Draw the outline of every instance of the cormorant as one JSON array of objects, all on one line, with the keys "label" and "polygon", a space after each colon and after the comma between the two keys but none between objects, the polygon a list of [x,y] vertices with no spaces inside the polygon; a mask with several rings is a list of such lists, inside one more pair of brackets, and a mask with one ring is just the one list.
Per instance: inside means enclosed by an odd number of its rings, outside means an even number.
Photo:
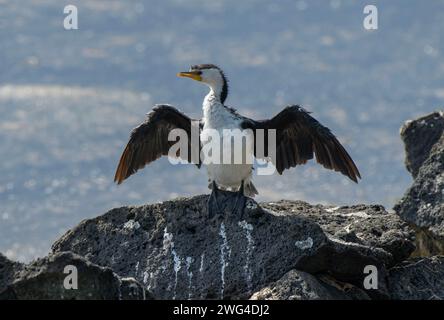
[{"label": "cormorant", "polygon": [[[170,148],[177,142],[168,140],[169,132],[174,129],[183,129],[187,134],[189,146],[191,142],[193,121],[198,123],[199,140],[198,151],[211,141],[207,129],[215,130],[223,137],[223,129],[250,129],[250,142],[243,145],[243,151],[247,158],[260,157],[270,161],[266,140],[262,155],[256,149],[257,129],[276,129],[276,152],[271,161],[280,175],[284,170],[307,162],[315,156],[317,161],[326,168],[338,171],[357,183],[360,173],[348,153],[328,128],[322,125],[306,111],[298,105],[289,105],[271,119],[257,121],[240,115],[235,109],[228,107],[224,104],[228,94],[228,85],[226,76],[220,68],[212,64],[192,65],[189,71],[177,73],[179,77],[187,77],[207,85],[210,90],[203,100],[203,117],[199,120],[192,119],[171,105],[156,105],[148,115],[146,120],[132,131],[130,138],[121,156],[115,175],[115,181],[119,184],[147,164],[164,155],[168,155]],[[258,193],[252,182],[253,163],[244,159],[242,163],[207,163],[209,186],[212,192],[208,201],[208,209],[210,217],[219,212],[222,205],[226,208],[227,203],[231,203],[232,210],[240,214],[244,212],[245,196],[253,197]],[[192,159],[191,147],[185,155],[177,154],[189,162],[193,162],[200,168],[202,158]],[[234,149],[221,148],[222,155]],[[219,199],[224,199],[222,204]]]}]

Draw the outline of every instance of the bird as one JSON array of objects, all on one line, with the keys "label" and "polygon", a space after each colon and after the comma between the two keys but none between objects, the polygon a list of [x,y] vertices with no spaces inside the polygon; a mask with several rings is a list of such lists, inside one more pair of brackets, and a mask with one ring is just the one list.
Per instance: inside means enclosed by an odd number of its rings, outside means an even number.
[{"label": "bird", "polygon": [[[247,159],[254,158],[272,162],[277,172],[281,175],[283,171],[306,163],[313,158],[324,167],[341,173],[356,183],[361,176],[356,164],[329,128],[324,126],[300,105],[288,105],[271,119],[255,120],[242,115],[235,109],[225,104],[229,89],[227,77],[220,67],[213,64],[191,65],[189,71],[179,72],[177,76],[191,79],[209,86],[209,91],[202,103],[203,115],[201,119],[192,119],[170,104],[157,104],[147,115],[145,121],[132,130],[129,140],[120,158],[116,171],[114,181],[119,184],[139,170],[162,156],[167,156],[175,142],[168,139],[169,132],[177,128],[187,133],[188,147],[192,143],[191,139],[193,124],[197,123],[198,139],[198,150],[202,151],[211,141],[207,132],[218,132],[223,137],[223,130],[249,130],[247,141],[242,147]],[[230,207],[232,212],[243,215],[247,198],[253,198],[258,192],[252,181],[254,165],[250,160],[239,163],[205,163],[201,151],[197,159],[192,157],[191,147],[188,152],[173,155],[193,164],[199,169],[203,163],[207,167],[208,187],[212,190],[207,203],[207,208],[209,217],[226,212],[220,208]],[[275,155],[271,158],[267,142],[261,155],[256,146],[259,138],[257,133],[259,129],[266,130],[275,129]],[[222,145],[221,154],[233,152],[232,145]]]}]

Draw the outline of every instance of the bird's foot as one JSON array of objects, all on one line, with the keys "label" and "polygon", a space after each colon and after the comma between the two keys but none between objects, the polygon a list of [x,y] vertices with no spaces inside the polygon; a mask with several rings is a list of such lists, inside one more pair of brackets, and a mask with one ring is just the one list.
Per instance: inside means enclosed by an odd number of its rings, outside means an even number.
[{"label": "bird's foot", "polygon": [[209,218],[211,218],[215,216],[215,214],[220,214],[224,213],[220,210],[220,207],[218,201],[218,195],[220,191],[219,190],[216,184],[213,180],[212,185],[212,191],[209,198],[208,199],[207,206]]},{"label": "bird's foot", "polygon": [[247,198],[245,197],[244,192],[244,181],[242,181],[239,189],[236,193],[236,198],[235,203],[233,209],[233,213],[240,217],[241,218],[243,217],[246,203]]},{"label": "bird's foot", "polygon": [[240,191],[234,192],[222,190],[219,190],[214,181],[212,184],[212,192],[209,198],[207,203],[209,218],[213,217],[217,214],[221,215],[226,212],[234,214],[242,218],[243,216],[247,198],[244,195],[243,181],[239,190]]},{"label": "bird's foot", "polygon": [[240,195],[238,193],[235,204],[233,208],[233,214],[237,215],[239,218],[243,218],[244,213],[245,209],[246,202],[247,198],[243,195],[244,194]]}]

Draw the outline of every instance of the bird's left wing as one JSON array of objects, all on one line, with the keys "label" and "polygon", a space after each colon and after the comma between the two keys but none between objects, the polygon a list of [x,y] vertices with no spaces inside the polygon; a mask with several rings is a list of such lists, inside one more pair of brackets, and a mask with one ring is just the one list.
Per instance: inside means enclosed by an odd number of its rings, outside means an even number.
[{"label": "bird's left wing", "polygon": [[[327,127],[323,126],[306,111],[298,106],[295,105],[287,107],[273,118],[268,120],[255,121],[250,119],[245,119],[243,125],[244,128],[252,129],[255,134],[255,141],[257,137],[255,129],[276,129],[276,151],[274,164],[280,175],[284,170],[297,165],[304,164],[315,156],[317,161],[326,168],[341,172],[355,182],[360,178],[360,174],[355,164],[345,149]],[[264,138],[264,156],[269,157],[267,134],[265,131]],[[255,143],[255,156],[258,157],[256,153],[256,140]]]},{"label": "bird's left wing", "polygon": [[[185,130],[188,138],[188,151],[184,160],[192,163],[191,148],[192,122],[198,120],[193,120],[170,105],[156,105],[148,115],[146,120],[132,131],[130,138],[121,156],[115,175],[114,181],[120,184],[127,178],[146,165],[164,155],[167,155],[171,147],[177,141],[169,141],[168,136],[172,129],[180,129]],[[200,150],[200,138],[197,137],[199,145]],[[199,161],[196,165],[200,167]],[[200,123],[198,129],[200,131]]]}]

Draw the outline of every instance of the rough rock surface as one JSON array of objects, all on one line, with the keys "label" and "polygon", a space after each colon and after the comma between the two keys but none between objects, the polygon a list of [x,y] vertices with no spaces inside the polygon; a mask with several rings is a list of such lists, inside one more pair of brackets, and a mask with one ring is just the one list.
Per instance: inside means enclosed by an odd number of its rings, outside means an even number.
[{"label": "rough rock surface", "polygon": [[419,169],[427,158],[432,148],[439,139],[444,131],[444,112],[435,112],[412,121],[412,120],[406,122],[401,129],[401,137],[404,142],[406,155],[405,163],[408,170],[415,179],[418,174]]},{"label": "rough rock surface", "polygon": [[367,246],[381,248],[388,252],[392,255],[393,259],[390,264],[394,264],[408,258],[415,249],[415,233],[411,228],[394,213],[388,213],[383,206],[377,205],[359,205],[336,207],[317,205],[311,205],[302,201],[293,201],[284,200],[276,202],[260,204],[264,207],[279,212],[288,211],[293,212],[310,220],[319,224],[324,231],[344,241],[355,243]]},{"label": "rough rock surface", "polygon": [[[394,208],[401,218],[416,227],[419,236],[420,250],[420,255],[431,254],[444,254],[444,180],[444,117],[442,113],[436,113],[412,122],[411,122],[404,131],[404,140],[406,144],[406,150],[415,149],[419,150],[423,139],[426,146],[423,152],[429,151],[426,155],[416,151],[409,154],[407,163],[415,163],[414,168],[419,163],[421,164],[418,170],[412,185],[401,200]],[[418,132],[414,130],[427,130],[423,127],[429,128],[430,136],[422,132],[420,137],[416,137]],[[430,148],[428,147],[432,142],[436,142]],[[423,129],[410,129],[419,127]]]},{"label": "rough rock surface", "polygon": [[14,280],[16,274],[24,268],[24,265],[20,263],[16,262],[14,262],[8,259],[3,255],[0,252],[0,292],[4,291],[9,284]]},{"label": "rough rock surface", "polygon": [[252,300],[349,300],[353,299],[358,300],[370,300],[369,296],[362,290],[350,284],[337,282],[336,280],[327,276],[321,276],[321,281],[320,279],[308,273],[296,270],[291,270],[280,279],[272,283],[253,294],[250,298]]},{"label": "rough rock surface", "polygon": [[393,299],[408,300],[426,300],[435,299],[444,300],[444,256],[439,257],[423,258],[407,261],[404,263],[391,269],[389,273],[389,285],[392,296]]},{"label": "rough rock surface", "polygon": [[[114,209],[100,217],[83,222],[56,242],[53,247],[54,252],[73,251],[100,265],[111,267],[119,275],[133,277],[144,283],[156,298],[168,299],[205,298],[247,298],[254,292],[271,282],[279,279],[292,268],[311,273],[325,272],[333,275],[336,279],[362,286],[364,276],[363,271],[366,265],[376,265],[384,275],[386,265],[392,265],[393,256],[383,249],[356,243],[345,242],[323,232],[320,226],[308,218],[290,210],[285,212],[272,212],[261,209],[254,201],[248,200],[244,218],[228,214],[209,219],[206,209],[207,196],[196,197],[137,207]],[[384,277],[380,277],[380,290],[371,294],[387,296]]]},{"label": "rough rock surface", "polygon": [[[4,290],[0,294],[0,299],[142,299],[146,298],[145,294],[145,290],[135,279],[121,279],[110,269],[93,264],[82,257],[69,252],[62,252],[37,260],[23,268],[16,276],[15,280]],[[67,277],[69,273],[64,274],[65,267],[71,265],[77,267],[78,285],[78,289],[65,289],[64,284],[65,277]]]}]

